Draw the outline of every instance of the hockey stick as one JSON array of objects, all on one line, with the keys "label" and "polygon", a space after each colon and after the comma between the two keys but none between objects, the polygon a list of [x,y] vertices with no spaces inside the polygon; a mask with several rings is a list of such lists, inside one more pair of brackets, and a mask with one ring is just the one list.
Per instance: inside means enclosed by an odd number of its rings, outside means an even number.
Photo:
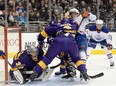
[{"label": "hockey stick", "polygon": [[55,68],[58,68],[56,67],[60,66],[61,62],[60,63],[54,66],[51,66],[49,70],[46,74],[44,78],[43,77],[42,82],[44,82],[48,80],[52,74]]},{"label": "hockey stick", "polygon": [[[95,75],[87,75],[92,79],[98,78],[103,76],[105,74],[102,72],[100,73],[99,73]],[[73,67],[77,70],[79,70],[73,65],[72,65],[65,61],[67,64],[67,65],[71,65]]]},{"label": "hockey stick", "polygon": [[2,55],[3,59],[10,65],[10,67],[19,69],[19,67],[24,67],[25,65],[24,64],[16,66],[13,67],[10,62],[6,59],[4,55]]},{"label": "hockey stick", "polygon": [[[90,44],[97,45],[103,47],[106,45],[102,45],[97,43],[93,43],[89,42]],[[116,50],[116,48],[111,48],[114,49]]]},{"label": "hockey stick", "polygon": [[88,76],[92,79],[98,78],[104,75],[104,73],[102,72],[100,73],[99,73],[95,75],[91,76],[90,75]]}]

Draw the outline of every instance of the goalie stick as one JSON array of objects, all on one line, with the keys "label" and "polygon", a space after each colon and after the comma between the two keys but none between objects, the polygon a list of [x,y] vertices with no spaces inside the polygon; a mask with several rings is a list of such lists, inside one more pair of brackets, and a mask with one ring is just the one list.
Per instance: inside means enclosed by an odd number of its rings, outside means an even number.
[{"label": "goalie stick", "polygon": [[48,80],[52,74],[55,68],[58,68],[56,67],[60,66],[61,62],[60,63],[54,66],[50,67],[49,71],[47,72],[45,76],[42,80],[42,82],[44,82]]}]

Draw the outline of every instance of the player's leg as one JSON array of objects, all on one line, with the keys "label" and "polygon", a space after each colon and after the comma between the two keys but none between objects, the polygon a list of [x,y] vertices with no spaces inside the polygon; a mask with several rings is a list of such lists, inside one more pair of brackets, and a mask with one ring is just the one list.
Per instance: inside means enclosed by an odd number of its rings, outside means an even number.
[{"label": "player's leg", "polygon": [[82,60],[81,60],[79,52],[78,46],[76,42],[77,41],[70,41],[70,44],[73,45],[69,47],[69,51],[68,52],[72,60],[76,65],[77,69],[81,72],[83,77],[85,80],[86,81],[88,81],[90,79],[87,73],[86,65],[84,61]]},{"label": "player's leg", "polygon": [[94,48],[95,50],[95,48],[97,44],[97,43],[90,40],[88,43],[88,46],[86,51],[87,55],[87,60],[89,58],[90,54],[91,53]]},{"label": "player's leg", "polygon": [[56,72],[55,71],[55,75],[64,75],[66,72],[66,64],[64,60],[61,60],[60,70]]},{"label": "player's leg", "polygon": [[102,48],[104,49],[107,55],[107,57],[110,63],[110,67],[113,67],[114,66],[114,62],[113,58],[112,53],[111,51],[107,49],[107,47]]},{"label": "player's leg", "polygon": [[82,60],[86,62],[86,57],[87,59],[86,55],[87,43],[87,39],[85,35],[80,35],[76,37],[76,39],[80,53],[80,56]]}]

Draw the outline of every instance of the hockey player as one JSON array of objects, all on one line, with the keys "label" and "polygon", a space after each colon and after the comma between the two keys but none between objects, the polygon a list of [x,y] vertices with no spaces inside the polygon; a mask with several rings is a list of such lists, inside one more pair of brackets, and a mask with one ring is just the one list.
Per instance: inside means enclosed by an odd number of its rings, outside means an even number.
[{"label": "hockey player", "polygon": [[79,25],[79,27],[77,31],[77,33],[75,38],[77,42],[79,48],[80,54],[81,59],[85,61],[86,63],[86,56],[87,42],[86,34],[85,33],[85,29],[86,25],[89,25],[87,24],[92,23],[96,21],[96,16],[91,13],[89,13],[86,11],[84,11],[81,15],[80,12],[75,8],[74,8],[70,10],[70,14],[71,18],[73,18],[75,22]]},{"label": "hockey player", "polygon": [[113,65],[114,67],[114,63],[112,54],[110,50],[112,49],[112,43],[111,45],[112,37],[109,33],[109,31],[107,27],[103,25],[103,21],[99,19],[96,21],[96,25],[93,25],[89,27],[89,30],[87,30],[87,36],[89,43],[88,41],[87,55],[87,59],[89,57],[92,50],[95,49],[96,45],[99,44],[101,45],[101,49],[102,48],[106,51],[108,59],[109,59],[111,68]]},{"label": "hockey player", "polygon": [[[78,23],[79,28],[75,31],[77,32],[75,38],[75,39],[77,42],[78,46],[81,59],[82,60],[86,63],[86,56],[87,42],[86,34],[85,30],[85,26],[89,24],[90,23],[92,23],[96,21],[96,16],[91,13],[89,13],[86,11],[84,11],[81,15],[79,11],[80,10],[78,10],[75,8],[74,8],[70,10],[69,15],[70,17],[74,19],[74,23],[75,21],[77,25]],[[71,75],[68,75],[69,73],[65,76],[63,77],[68,77]],[[82,75],[80,73],[80,78],[83,79]],[[62,72],[61,70],[60,72]]]},{"label": "hockey player", "polygon": [[79,26],[75,23],[74,23],[72,19],[70,19],[65,22],[61,24],[55,23],[53,23],[53,25],[46,27],[45,30],[42,31],[38,36],[38,41],[40,45],[47,36],[51,36],[55,37],[52,43],[48,49],[47,53],[46,54],[43,58],[36,66],[34,69],[34,74],[29,78],[33,81],[34,78],[41,73],[42,70],[46,68],[46,66],[50,64],[54,58],[62,52],[64,52],[68,53],[71,57],[72,61],[76,64],[77,68],[82,74],[86,82],[87,81],[90,79],[87,73],[86,66],[85,68],[85,64],[80,58],[79,53],[78,46],[73,36],[72,35],[78,27]]},{"label": "hockey player", "polygon": [[31,45],[33,46],[28,46],[26,50],[19,52],[13,57],[13,61],[12,66],[10,69],[9,76],[10,74],[11,80],[17,80],[19,84],[22,84],[26,82],[26,79],[30,79],[29,78],[32,73],[34,68],[41,59],[43,59],[44,51],[43,52],[42,48],[38,47]]}]

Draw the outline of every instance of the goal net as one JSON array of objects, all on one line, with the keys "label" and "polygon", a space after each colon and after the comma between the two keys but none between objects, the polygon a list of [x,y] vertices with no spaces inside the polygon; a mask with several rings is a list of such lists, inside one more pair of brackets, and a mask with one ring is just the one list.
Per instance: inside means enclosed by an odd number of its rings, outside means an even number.
[{"label": "goal net", "polygon": [[[21,51],[21,46],[22,48],[21,43],[22,39],[21,38],[21,28],[17,27],[5,27],[5,28],[2,26],[0,26],[0,49],[4,51],[6,54],[6,56],[5,56],[7,60],[11,63],[12,63],[13,59],[12,57],[19,51]],[[0,81],[8,81],[9,77],[9,72],[8,74],[10,67],[4,59],[0,59]]]}]

